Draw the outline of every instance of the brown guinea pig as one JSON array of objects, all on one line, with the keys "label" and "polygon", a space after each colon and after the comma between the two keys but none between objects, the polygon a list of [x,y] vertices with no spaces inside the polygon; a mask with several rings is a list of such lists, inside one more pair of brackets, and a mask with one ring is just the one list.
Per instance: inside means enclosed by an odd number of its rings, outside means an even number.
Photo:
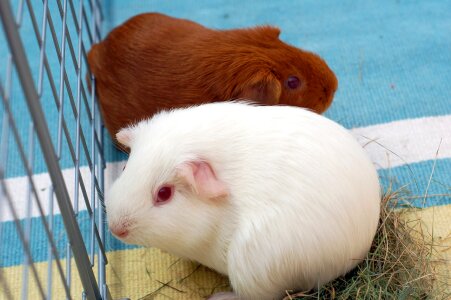
[{"label": "brown guinea pig", "polygon": [[318,55],[290,46],[279,39],[280,30],[274,27],[264,26],[244,29],[222,30],[213,30],[191,21],[171,17],[157,13],[148,13],[135,16],[110,32],[105,40],[93,46],[88,55],[88,61],[91,70],[96,78],[96,87],[105,124],[113,138],[120,129],[130,124],[151,116],[159,110],[209,102],[223,101],[242,98],[253,100],[258,103],[270,105],[280,104],[305,107],[319,113],[324,112],[330,105],[337,87],[337,80],[333,72]]}]

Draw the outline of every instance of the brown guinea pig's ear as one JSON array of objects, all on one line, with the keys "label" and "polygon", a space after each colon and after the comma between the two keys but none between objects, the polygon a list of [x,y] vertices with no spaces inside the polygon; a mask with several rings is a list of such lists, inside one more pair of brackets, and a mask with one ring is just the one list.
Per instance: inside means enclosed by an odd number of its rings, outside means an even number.
[{"label": "brown guinea pig's ear", "polygon": [[261,71],[256,73],[241,87],[241,91],[238,95],[238,98],[243,99],[253,100],[262,104],[270,105],[274,105],[279,104],[280,97],[282,89],[280,82],[272,72],[267,72]]}]

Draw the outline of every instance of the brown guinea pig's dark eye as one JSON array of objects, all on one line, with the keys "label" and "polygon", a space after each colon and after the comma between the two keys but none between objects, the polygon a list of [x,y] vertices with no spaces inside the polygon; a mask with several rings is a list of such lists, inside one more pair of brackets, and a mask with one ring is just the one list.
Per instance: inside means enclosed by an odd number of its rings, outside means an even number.
[{"label": "brown guinea pig's dark eye", "polygon": [[287,80],[286,81],[286,86],[291,89],[295,89],[299,87],[301,82],[300,81],[298,77],[294,76],[289,76]]},{"label": "brown guinea pig's dark eye", "polygon": [[173,187],[168,185],[164,185],[160,187],[156,196],[155,203],[155,204],[159,205],[167,202],[172,198],[173,192]]}]

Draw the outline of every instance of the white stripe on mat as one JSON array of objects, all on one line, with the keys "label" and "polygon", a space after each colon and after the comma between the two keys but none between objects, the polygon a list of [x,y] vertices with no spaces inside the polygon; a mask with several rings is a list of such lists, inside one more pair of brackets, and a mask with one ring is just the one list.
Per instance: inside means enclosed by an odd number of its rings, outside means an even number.
[{"label": "white stripe on mat", "polygon": [[378,169],[382,169],[434,159],[451,158],[451,115],[420,118],[399,121],[352,129],[352,133],[365,148]]},{"label": "white stripe on mat", "polygon": [[[27,202],[28,180],[26,176],[11,178],[5,180],[9,194],[13,199],[14,206],[18,216],[21,220],[27,216]],[[38,197],[45,213],[47,216],[48,210],[49,188],[51,181],[48,172],[34,175],[33,180],[37,190]],[[105,185],[107,188],[120,172],[125,164],[125,160],[124,162],[107,163],[107,168],[105,176]],[[68,191],[74,206],[74,196],[75,190],[74,186],[75,180],[74,168],[64,169],[62,173],[65,180]],[[0,222],[9,221],[13,220],[13,216],[5,198],[0,198]],[[80,171],[85,187],[89,200],[91,196],[91,174],[88,167],[81,167]],[[31,207],[31,216],[36,217],[40,215],[34,196]],[[79,192],[79,211],[86,210],[86,205],[80,187]],[[54,213],[59,215],[59,209],[54,198]]]},{"label": "white stripe on mat", "polygon": [[[451,115],[446,116],[422,118],[405,120],[365,127],[352,129],[352,133],[365,148],[378,169],[399,166],[408,163],[412,163],[439,158],[451,158]],[[8,188],[14,199],[14,204],[20,218],[25,218],[26,214],[27,177],[17,177],[5,180]],[[50,184],[49,174],[36,174],[34,179],[43,207],[47,213],[48,188]],[[121,172],[125,162],[107,163],[107,168],[105,176],[105,186],[107,187]],[[65,169],[63,173],[71,198],[74,194],[74,169]],[[13,219],[5,200],[0,198],[0,221],[9,221]],[[90,196],[90,173],[88,167],[81,167],[81,171],[86,187],[88,195]],[[86,206],[80,192],[79,210],[85,210]],[[34,203],[31,216],[35,217],[40,215]],[[55,204],[55,213],[60,212]],[[440,152],[436,154],[441,141]]]}]

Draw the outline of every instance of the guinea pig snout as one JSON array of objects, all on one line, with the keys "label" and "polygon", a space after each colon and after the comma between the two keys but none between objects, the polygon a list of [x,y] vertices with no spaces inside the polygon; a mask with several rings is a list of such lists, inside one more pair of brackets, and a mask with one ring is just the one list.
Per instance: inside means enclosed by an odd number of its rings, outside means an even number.
[{"label": "guinea pig snout", "polygon": [[129,233],[127,228],[122,226],[117,226],[113,227],[110,227],[111,232],[116,236],[119,238],[125,238],[128,234]]},{"label": "guinea pig snout", "polygon": [[110,224],[109,227],[110,231],[117,237],[122,239],[127,237],[129,235],[130,223],[126,220],[121,220],[121,221]]}]

